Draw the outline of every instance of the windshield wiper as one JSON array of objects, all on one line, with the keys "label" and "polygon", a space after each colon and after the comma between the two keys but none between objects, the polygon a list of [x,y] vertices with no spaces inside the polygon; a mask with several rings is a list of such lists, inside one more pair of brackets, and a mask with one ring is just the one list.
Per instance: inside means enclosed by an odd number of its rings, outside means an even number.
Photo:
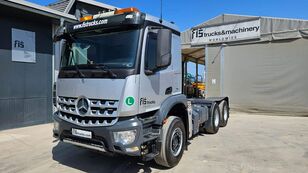
[{"label": "windshield wiper", "polygon": [[72,61],[73,61],[75,65],[74,66],[79,76],[79,77],[84,78],[85,78],[85,76],[80,70],[77,63],[74,61],[74,52],[70,46],[69,49],[72,54]]},{"label": "windshield wiper", "polygon": [[75,68],[81,78],[85,78],[85,76],[80,70],[77,64],[73,66],[75,67]]},{"label": "windshield wiper", "polygon": [[115,78],[118,76],[113,72],[111,71],[107,65],[103,64],[90,64],[93,65],[96,69],[100,69],[107,72],[108,73],[110,77]]}]

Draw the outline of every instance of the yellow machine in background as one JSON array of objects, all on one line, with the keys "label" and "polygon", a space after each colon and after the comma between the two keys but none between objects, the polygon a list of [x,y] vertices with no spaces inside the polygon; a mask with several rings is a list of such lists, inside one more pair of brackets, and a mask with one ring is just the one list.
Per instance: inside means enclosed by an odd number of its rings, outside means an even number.
[{"label": "yellow machine in background", "polygon": [[189,73],[188,72],[186,76],[185,74],[185,84],[184,86],[186,94],[189,97],[193,97],[204,98],[205,96],[205,90],[206,88],[204,80],[203,82],[203,77],[200,75],[199,74],[196,80],[196,77]]},{"label": "yellow machine in background", "polygon": [[195,87],[196,87],[201,91],[205,91],[205,83],[203,82],[198,82],[200,81],[196,82],[198,83],[194,82],[191,84]]}]

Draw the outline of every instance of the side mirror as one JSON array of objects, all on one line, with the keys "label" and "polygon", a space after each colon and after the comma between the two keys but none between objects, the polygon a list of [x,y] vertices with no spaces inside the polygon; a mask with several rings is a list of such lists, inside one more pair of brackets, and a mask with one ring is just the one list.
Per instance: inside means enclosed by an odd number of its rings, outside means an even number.
[{"label": "side mirror", "polygon": [[65,39],[67,37],[63,34],[59,35],[55,35],[53,38],[53,42],[57,42],[63,40],[61,39]]},{"label": "side mirror", "polygon": [[61,40],[66,38],[67,37],[67,33],[66,35],[64,31],[65,30],[64,27],[59,27],[56,31],[56,32],[53,38],[53,42],[57,42]]},{"label": "side mirror", "polygon": [[171,30],[167,29],[160,29],[158,30],[157,39],[157,49],[156,66],[157,68],[161,68],[169,66],[171,63],[171,46],[172,34]]}]

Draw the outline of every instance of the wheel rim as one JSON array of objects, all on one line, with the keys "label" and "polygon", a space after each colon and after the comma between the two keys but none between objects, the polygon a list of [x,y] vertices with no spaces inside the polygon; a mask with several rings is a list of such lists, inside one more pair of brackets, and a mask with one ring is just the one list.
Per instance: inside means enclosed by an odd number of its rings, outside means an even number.
[{"label": "wheel rim", "polygon": [[215,127],[218,127],[219,123],[219,114],[218,109],[216,109],[214,115],[215,118],[214,123]]},{"label": "wheel rim", "polygon": [[228,118],[228,115],[227,106],[224,106],[224,107],[223,111],[224,110],[223,114],[224,120],[225,122]]},{"label": "wheel rim", "polygon": [[176,128],[173,132],[171,138],[170,146],[171,152],[172,155],[175,156],[175,157],[179,155],[181,151],[183,143],[183,133],[181,129],[180,128]]}]

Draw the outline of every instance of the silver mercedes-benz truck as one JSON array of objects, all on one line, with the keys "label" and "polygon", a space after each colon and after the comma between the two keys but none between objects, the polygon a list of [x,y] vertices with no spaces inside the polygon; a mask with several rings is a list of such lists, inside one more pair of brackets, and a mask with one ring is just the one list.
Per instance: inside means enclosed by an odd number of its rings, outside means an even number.
[{"label": "silver mercedes-benz truck", "polygon": [[200,131],[213,134],[218,132],[219,127],[226,126],[229,116],[229,101],[228,97],[200,99],[195,98],[189,99],[183,93],[183,82],[181,48],[180,32],[174,24],[141,12],[135,8],[127,8],[91,16],[84,16],[79,23],[68,25],[55,35],[54,40],[63,42],[60,70],[56,87],[56,103],[57,111],[53,114],[54,124],[53,135],[61,142],[69,143],[78,146],[103,152],[116,153],[132,156],[139,156],[145,161],[153,159],[160,165],[167,167],[172,167],[178,164],[184,151],[187,147],[188,140],[192,139]]}]

